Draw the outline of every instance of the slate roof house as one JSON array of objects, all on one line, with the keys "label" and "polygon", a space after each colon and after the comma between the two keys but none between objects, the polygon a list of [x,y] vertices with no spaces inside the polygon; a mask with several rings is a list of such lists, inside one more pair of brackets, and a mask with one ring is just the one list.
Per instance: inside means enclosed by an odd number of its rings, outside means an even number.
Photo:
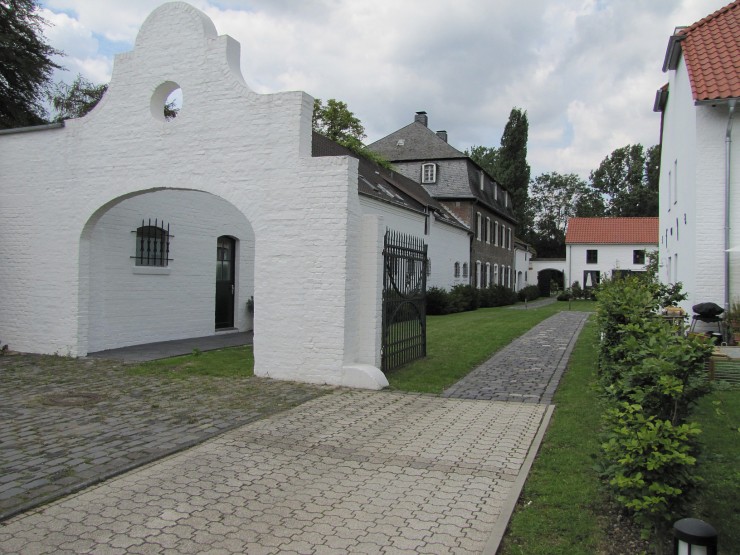
[{"label": "slate roof house", "polygon": [[327,156],[351,156],[358,159],[358,193],[363,214],[375,214],[382,217],[384,226],[395,231],[422,238],[428,246],[427,287],[439,287],[447,289],[464,282],[460,272],[455,273],[455,268],[469,267],[470,229],[457,217],[436,200],[417,182],[395,171],[387,169],[365,158],[360,157],[348,149],[319,134],[313,132],[312,155],[316,157]]},{"label": "slate roof house", "polygon": [[660,239],[661,280],[665,282],[682,282],[689,298],[681,305],[687,310],[699,302],[714,302],[725,307],[740,295],[740,224],[740,150],[733,131],[737,100],[740,96],[740,1],[735,1],[688,27],[679,27],[669,39],[662,70],[668,73],[668,83],[657,92],[654,110],[661,112]]},{"label": "slate roof house", "polygon": [[645,271],[647,261],[646,252],[658,250],[658,217],[575,218],[568,219],[566,234],[566,250],[565,281],[566,287],[571,287],[577,281],[585,290],[597,285],[603,278],[610,278],[618,274]]},{"label": "slate roof house", "polygon": [[[369,149],[389,160],[398,171],[410,179],[421,183],[428,193],[469,227],[473,233],[470,249],[470,266],[469,281],[473,286],[484,287],[494,283],[514,288],[515,284],[514,231],[516,223],[509,193],[469,157],[447,143],[447,131],[433,131],[429,129],[427,112],[417,112],[412,123],[369,145]],[[465,267],[459,268],[455,266],[452,270],[464,279],[468,277]]]}]

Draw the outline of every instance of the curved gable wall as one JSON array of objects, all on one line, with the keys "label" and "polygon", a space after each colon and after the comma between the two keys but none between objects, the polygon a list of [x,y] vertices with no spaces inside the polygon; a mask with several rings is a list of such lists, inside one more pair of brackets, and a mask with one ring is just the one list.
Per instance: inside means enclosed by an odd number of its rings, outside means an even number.
[{"label": "curved gable wall", "polygon": [[[178,189],[204,191],[226,200],[245,216],[254,232],[255,357],[257,374],[314,382],[343,383],[358,365],[378,363],[358,331],[358,302],[376,303],[374,295],[357,293],[361,285],[357,271],[361,239],[361,215],[356,190],[358,161],[345,157],[311,158],[311,118],[313,99],[301,91],[263,95],[250,91],[238,71],[239,45],[232,38],[215,36],[213,26],[204,14],[184,3],[175,2],[156,9],[141,28],[134,51],[117,56],[109,89],[100,104],[84,118],[68,121],[65,128],[2,136],[0,231],[0,256],[13,262],[0,268],[0,285],[4,292],[0,321],[3,338],[14,350],[79,355],[86,354],[90,306],[89,259],[82,231],[93,215],[113,200],[147,190]],[[183,91],[183,107],[174,121],[163,121],[150,106],[159,86],[169,82],[177,83]]]}]

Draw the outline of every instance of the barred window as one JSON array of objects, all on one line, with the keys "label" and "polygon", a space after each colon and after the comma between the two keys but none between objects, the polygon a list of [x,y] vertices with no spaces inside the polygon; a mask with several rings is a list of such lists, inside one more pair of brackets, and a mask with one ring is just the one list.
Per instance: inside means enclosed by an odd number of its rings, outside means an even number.
[{"label": "barred window", "polygon": [[467,278],[468,276],[468,264],[467,262],[463,264],[463,278]]},{"label": "barred window", "polygon": [[164,222],[160,222],[155,218],[154,225],[149,218],[148,222],[142,221],[142,225],[135,230],[136,235],[135,246],[135,266],[168,266],[170,247],[170,228],[168,223],[165,228]]},{"label": "barred window", "polygon": [[460,276],[460,264],[459,262],[455,262],[454,265],[454,276],[455,278],[459,278]]}]

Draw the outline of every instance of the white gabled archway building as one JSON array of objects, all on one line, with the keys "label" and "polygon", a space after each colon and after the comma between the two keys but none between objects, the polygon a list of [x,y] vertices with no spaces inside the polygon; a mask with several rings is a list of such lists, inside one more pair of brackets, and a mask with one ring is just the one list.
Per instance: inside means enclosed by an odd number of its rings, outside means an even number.
[{"label": "white gabled archway building", "polygon": [[[214,333],[216,274],[234,288],[232,327],[249,329],[246,300],[255,297],[255,374],[276,378],[374,388],[388,384],[380,370],[380,248],[383,226],[378,216],[362,215],[357,193],[357,160],[350,157],[311,157],[312,98],[303,92],[255,94],[244,82],[239,69],[240,45],[228,36],[218,36],[211,20],[186,3],[174,2],[156,9],[143,24],[132,52],[117,55],[108,92],[91,114],[65,125],[0,133],[0,257],[0,339],[20,351],[81,356],[92,350]],[[162,111],[169,92],[179,87],[184,97],[179,115],[167,122]],[[167,243],[166,263],[141,261],[142,252]]]}]

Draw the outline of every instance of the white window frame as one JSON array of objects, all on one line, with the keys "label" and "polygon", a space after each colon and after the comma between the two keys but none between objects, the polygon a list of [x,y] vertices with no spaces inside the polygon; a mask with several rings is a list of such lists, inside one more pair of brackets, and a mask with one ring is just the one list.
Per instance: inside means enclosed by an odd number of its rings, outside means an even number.
[{"label": "white window frame", "polygon": [[488,217],[486,217],[486,243],[489,244],[491,243],[491,219]]},{"label": "white window frame", "polygon": [[437,164],[433,163],[424,163],[421,167],[422,179],[421,181],[423,184],[436,183],[437,179]]}]

